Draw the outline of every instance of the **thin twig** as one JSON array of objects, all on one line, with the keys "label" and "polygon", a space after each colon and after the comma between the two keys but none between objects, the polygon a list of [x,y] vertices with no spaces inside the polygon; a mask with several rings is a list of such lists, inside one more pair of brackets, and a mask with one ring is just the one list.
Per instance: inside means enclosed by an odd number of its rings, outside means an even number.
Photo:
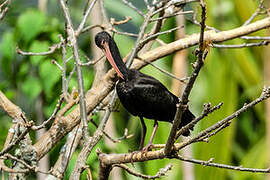
[{"label": "thin twig", "polygon": [[44,56],[49,55],[55,52],[56,50],[61,48],[62,46],[62,41],[57,44],[55,44],[49,47],[49,50],[45,52],[27,52],[23,51],[18,47],[16,47],[16,49],[17,53],[22,55],[29,56]]},{"label": "thin twig", "polygon": [[66,85],[68,89],[69,85],[69,84],[72,77],[76,70],[76,67],[73,67],[72,71],[70,72],[68,77],[67,80]]},{"label": "thin twig", "polygon": [[57,61],[53,59],[52,61],[51,59],[51,63],[56,65],[61,71],[62,72],[63,72],[63,68]]},{"label": "thin twig", "polygon": [[5,153],[4,158],[8,158],[10,159],[18,162],[25,166],[26,168],[32,171],[41,173],[46,174],[51,174],[50,172],[46,172],[39,170],[40,169],[36,166],[32,166],[28,164],[24,161],[20,159],[16,158],[18,157],[13,156],[10,154],[6,154]]},{"label": "thin twig", "polygon": [[[10,3],[11,5],[11,0],[7,0],[3,2],[0,6],[0,20],[2,20],[6,15],[9,9]],[[5,10],[2,10],[2,7],[5,6],[5,5],[7,6],[3,9]]]},{"label": "thin twig", "polygon": [[156,33],[147,37],[141,42],[142,44],[151,40],[152,40],[160,35],[167,34],[168,34],[179,29],[185,27],[183,26],[178,26],[180,27],[176,27],[165,31]]},{"label": "thin twig", "polygon": [[215,44],[211,44],[209,45],[215,48],[242,48],[249,47],[260,46],[264,46],[268,45],[270,41],[268,39],[267,41],[263,41],[256,43],[246,43],[235,45],[225,45]]},{"label": "thin twig", "polygon": [[143,17],[144,17],[144,15],[142,11],[141,11],[130,2],[129,2],[125,0],[121,0],[125,5],[129,7],[135,11],[140,15]]},{"label": "thin twig", "polygon": [[204,107],[203,113],[198,117],[196,118],[186,125],[179,130],[176,135],[176,139],[185,132],[189,129],[193,128],[195,125],[196,124],[201,120],[207,116],[211,113],[215,111],[216,110],[220,109],[223,104],[224,103],[219,103],[219,104],[213,107],[212,108],[210,103],[207,104],[205,104]]},{"label": "thin twig", "polygon": [[118,31],[114,28],[109,30],[113,32],[114,32],[114,33],[127,36],[134,37],[138,37],[138,35],[133,33],[123,32]]},{"label": "thin twig", "polygon": [[189,11],[183,11],[176,13],[171,14],[166,16],[155,18],[153,18],[150,20],[151,22],[165,19],[172,17],[174,17],[180,15],[191,14],[195,12],[191,10]]},{"label": "thin twig", "polygon": [[189,79],[187,77],[185,78],[181,78],[181,79],[174,75],[175,74],[170,73],[167,71],[166,71],[163,69],[157,66],[151,62],[150,62],[146,60],[140,59],[142,58],[137,57],[138,59],[145,62],[149,64],[163,73],[181,82],[185,84],[187,83],[185,82]]},{"label": "thin twig", "polygon": [[242,26],[244,26],[250,23],[256,16],[260,14],[260,12],[263,7],[264,0],[260,0],[259,6],[258,7],[255,12],[251,15],[249,19],[246,21],[245,22]]},{"label": "thin twig", "polygon": [[270,40],[270,37],[268,36],[262,36],[264,37],[260,36],[243,36],[240,38],[247,40]]},{"label": "thin twig", "polygon": [[176,0],[172,1],[168,1],[168,3],[164,6],[165,5],[158,3],[160,4],[158,4],[155,6],[159,8],[151,14],[154,16],[156,14],[157,14],[162,11],[168,8],[173,5],[175,5],[179,6],[187,4],[188,3],[197,2],[200,0],[183,0],[185,1],[181,0]]},{"label": "thin twig", "polygon": [[[132,134],[128,135],[128,129],[125,128],[124,134],[123,136],[116,139],[112,137],[104,130],[102,131],[105,136],[114,143],[120,143],[121,141],[121,140],[130,138],[134,135]],[[90,118],[90,122],[97,128],[98,128],[98,124],[97,126],[96,122],[94,122],[92,118]]]},{"label": "thin twig", "polygon": [[[26,128],[19,136],[18,138],[13,141],[4,149],[0,152],[0,156],[1,156],[9,151],[17,144],[25,137],[30,130],[32,128]],[[31,124],[33,125],[33,121]],[[31,126],[32,125],[28,126],[31,127]]]},{"label": "thin twig", "polygon": [[81,32],[82,33],[84,33],[94,28],[99,28],[104,29],[106,28],[102,25],[98,24],[94,25],[91,25],[84,28]]},{"label": "thin twig", "polygon": [[161,168],[154,176],[146,175],[139,173],[134,170],[133,170],[127,166],[123,164],[116,164],[112,166],[114,167],[118,167],[123,169],[129,173],[130,174],[140,178],[147,179],[155,179],[163,177],[161,176],[166,176],[168,171],[172,169],[172,165],[170,164],[165,167],[166,168]]},{"label": "thin twig", "polygon": [[82,20],[80,24],[75,32],[76,36],[78,36],[82,31],[88,17],[92,9],[97,1],[98,0],[92,0],[91,4],[89,6],[85,12],[85,13]]},{"label": "thin twig", "polygon": [[56,115],[57,113],[60,109],[63,102],[64,98],[61,96],[59,100],[58,101],[58,102],[53,112],[49,118],[40,125],[36,126],[32,126],[31,129],[34,130],[38,130],[46,127],[47,124],[52,120],[56,118]]},{"label": "thin twig", "polygon": [[215,163],[211,162],[214,160],[212,158],[208,161],[199,160],[190,158],[183,157],[179,155],[173,158],[179,159],[179,160],[188,162],[198,164],[205,166],[217,167],[218,168],[234,170],[239,171],[243,171],[257,173],[270,173],[270,168],[264,169],[247,168],[240,166],[235,166],[223,164]]},{"label": "thin twig", "polygon": [[89,59],[85,54],[84,56],[87,60],[89,62],[84,63],[80,63],[80,66],[87,66],[96,64],[98,62],[103,59],[105,55],[103,55],[99,58],[93,61]]},{"label": "thin twig", "polygon": [[150,21],[150,15],[153,9],[152,10],[150,9],[148,13],[148,14],[145,15],[144,21],[141,27],[140,26],[140,31],[138,35],[137,39],[133,48],[132,49],[127,61],[126,64],[127,67],[130,67],[133,61],[133,60],[137,53],[140,47],[139,48],[141,40],[143,37],[146,29]]}]

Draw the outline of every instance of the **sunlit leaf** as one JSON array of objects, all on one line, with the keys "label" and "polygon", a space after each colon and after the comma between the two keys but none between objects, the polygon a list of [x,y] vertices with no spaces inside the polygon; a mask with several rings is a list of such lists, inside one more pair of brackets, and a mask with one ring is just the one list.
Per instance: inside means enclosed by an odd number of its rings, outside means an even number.
[{"label": "sunlit leaf", "polygon": [[[58,80],[60,80],[61,75],[61,71],[54,65],[49,61],[51,60],[44,60],[39,67],[39,70],[42,81],[42,84],[45,91],[48,95],[53,91],[53,87]],[[59,94],[61,92],[60,90]]]},{"label": "sunlit leaf", "polygon": [[13,33],[9,32],[5,32],[2,37],[2,40],[0,45],[0,49],[3,56],[10,60],[13,60],[14,59],[15,51],[15,39]]},{"label": "sunlit leaf", "polygon": [[[36,53],[48,51],[49,43],[46,41],[33,41],[33,42],[30,46],[29,50],[30,52],[34,52]],[[45,56],[31,56],[30,59],[32,64],[37,65],[41,62],[40,61],[46,58]]]},{"label": "sunlit leaf", "polygon": [[40,82],[38,78],[34,77],[31,77],[31,76],[27,78],[21,85],[23,92],[28,96],[30,100],[34,100],[40,93],[42,90],[41,82]]},{"label": "sunlit leaf", "polygon": [[28,42],[34,38],[40,33],[43,31],[44,26],[46,22],[46,18],[45,14],[44,14],[39,11],[35,10],[28,10],[19,17],[17,24],[20,34],[21,32],[21,37],[27,42]]}]

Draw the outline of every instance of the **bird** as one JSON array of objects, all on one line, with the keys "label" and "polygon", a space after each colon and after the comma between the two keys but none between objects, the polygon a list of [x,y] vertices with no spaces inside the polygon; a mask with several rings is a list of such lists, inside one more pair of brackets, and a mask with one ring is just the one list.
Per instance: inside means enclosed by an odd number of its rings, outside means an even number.
[{"label": "bird", "polygon": [[[172,93],[159,81],[153,77],[145,74],[136,69],[131,69],[127,68],[124,62],[121,57],[119,50],[114,40],[109,33],[105,31],[101,31],[95,35],[95,42],[97,46],[103,51],[109,62],[116,72],[119,77],[119,79],[116,85],[116,89],[118,97],[123,106],[128,112],[134,116],[138,116],[140,119],[142,127],[142,132],[141,139],[139,147],[140,150],[147,151],[151,149],[154,137],[156,132],[158,128],[158,121],[162,121],[166,122],[173,123],[174,118],[179,100],[179,98]],[[143,148],[147,129],[144,120],[144,118],[150,119],[154,120],[154,128],[152,133],[150,139],[149,143]],[[178,128],[179,129],[187,124],[192,121],[195,117],[188,108],[182,114],[181,122]],[[189,129],[182,134],[187,137],[193,129]]]}]

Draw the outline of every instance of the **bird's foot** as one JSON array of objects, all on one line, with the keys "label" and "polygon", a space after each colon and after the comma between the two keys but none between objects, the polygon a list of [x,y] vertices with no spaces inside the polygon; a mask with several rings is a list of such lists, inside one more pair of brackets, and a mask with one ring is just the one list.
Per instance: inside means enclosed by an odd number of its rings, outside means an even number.
[{"label": "bird's foot", "polygon": [[141,154],[146,156],[147,152],[152,150],[153,146],[153,145],[154,144],[150,143],[148,144],[144,147],[143,147],[141,151],[143,153]]},{"label": "bird's foot", "polygon": [[133,167],[134,167],[134,158],[135,154],[139,153],[141,151],[135,151],[131,152],[131,161],[130,161]]}]

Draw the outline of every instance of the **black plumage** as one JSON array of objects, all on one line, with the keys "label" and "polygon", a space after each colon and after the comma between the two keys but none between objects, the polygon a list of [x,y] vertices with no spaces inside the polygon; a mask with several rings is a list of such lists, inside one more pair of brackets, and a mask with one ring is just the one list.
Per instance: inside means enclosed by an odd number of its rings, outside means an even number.
[{"label": "black plumage", "polygon": [[[150,146],[151,144],[158,125],[156,121],[163,121],[172,123],[175,115],[176,109],[176,104],[179,103],[179,99],[173,94],[160,82],[156,79],[152,77],[142,73],[135,69],[128,69],[121,58],[120,53],[112,37],[106,32],[102,31],[96,35],[95,40],[97,46],[103,50],[111,64],[120,77],[120,78],[116,86],[117,93],[120,100],[123,105],[131,114],[135,116],[139,116],[142,124],[143,129],[142,140],[141,138],[140,148],[142,148],[144,141],[146,131],[146,127],[143,120],[143,117],[155,120],[155,127],[150,140]],[[196,117],[187,109],[183,113],[179,129],[188,123]],[[183,134],[185,135],[189,135],[189,130]]]}]

